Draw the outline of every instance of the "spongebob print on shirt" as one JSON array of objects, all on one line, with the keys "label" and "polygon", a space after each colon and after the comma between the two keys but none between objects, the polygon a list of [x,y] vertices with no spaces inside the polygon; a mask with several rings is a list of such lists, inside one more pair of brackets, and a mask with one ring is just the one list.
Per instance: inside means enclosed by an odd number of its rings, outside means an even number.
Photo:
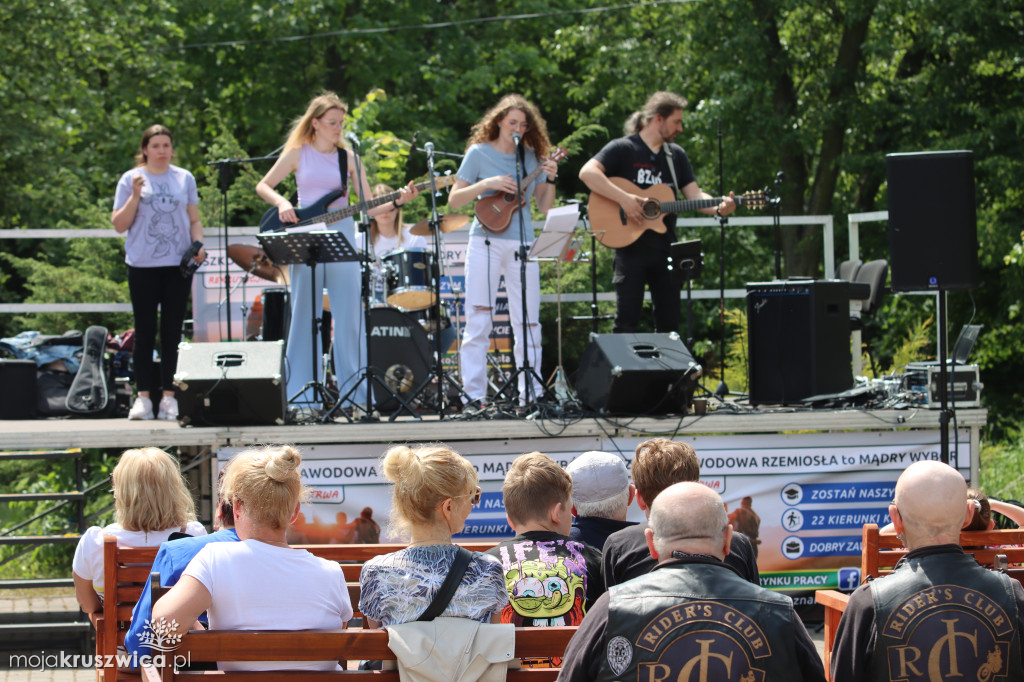
[{"label": "spongebob print on shirt", "polygon": [[520,626],[545,626],[578,625],[586,611],[587,565],[583,555],[583,543],[566,538],[537,541],[523,541],[500,545],[495,549],[504,569],[509,602],[502,615],[502,622],[510,622]]}]

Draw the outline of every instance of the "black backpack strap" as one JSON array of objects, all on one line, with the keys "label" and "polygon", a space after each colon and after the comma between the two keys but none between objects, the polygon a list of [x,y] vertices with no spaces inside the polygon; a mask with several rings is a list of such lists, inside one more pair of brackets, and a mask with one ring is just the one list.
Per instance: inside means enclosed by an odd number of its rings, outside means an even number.
[{"label": "black backpack strap", "polygon": [[455,593],[473,556],[472,552],[463,547],[459,546],[448,575],[430,604],[417,621],[431,621],[442,613],[447,607]]}]

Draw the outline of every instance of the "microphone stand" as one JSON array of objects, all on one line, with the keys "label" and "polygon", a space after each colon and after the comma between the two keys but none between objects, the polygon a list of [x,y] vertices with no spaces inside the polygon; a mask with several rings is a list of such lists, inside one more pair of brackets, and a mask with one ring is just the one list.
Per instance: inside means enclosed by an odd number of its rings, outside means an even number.
[{"label": "microphone stand", "polygon": [[[720,327],[720,339],[719,346],[721,379],[714,392],[719,399],[724,399],[729,393],[729,389],[725,379],[726,366],[725,357],[725,338],[726,334],[724,313],[725,309],[725,245],[726,229],[729,218],[716,214],[720,227],[719,277],[720,283],[719,317]],[[724,196],[722,134],[721,119],[717,119],[718,145],[719,196]]]},{"label": "microphone stand", "polygon": [[[232,182],[231,174],[232,166],[236,164],[257,162],[267,160],[276,160],[277,154],[245,159],[234,159],[228,158],[210,162],[206,165],[216,166],[218,171],[218,188],[221,192],[222,200],[223,243],[222,248],[225,255],[223,259],[224,263],[223,277],[225,290],[223,303],[226,311],[227,333],[227,341],[233,341],[233,336],[231,320],[231,291],[229,269],[230,259],[226,257],[228,244],[228,190]],[[244,311],[243,313],[243,341],[244,339]]]}]

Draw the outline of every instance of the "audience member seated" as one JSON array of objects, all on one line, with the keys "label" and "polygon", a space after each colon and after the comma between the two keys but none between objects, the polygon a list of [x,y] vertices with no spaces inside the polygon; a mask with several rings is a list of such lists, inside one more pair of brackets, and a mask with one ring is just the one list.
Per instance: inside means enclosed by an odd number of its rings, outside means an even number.
[{"label": "audience member seated", "polygon": [[[153,621],[156,626],[177,623],[177,633],[184,633],[203,611],[207,611],[211,630],[291,630],[343,628],[353,614],[346,584],[339,564],[316,557],[307,551],[289,547],[285,537],[290,523],[297,517],[304,492],[299,473],[301,454],[289,445],[244,451],[234,457],[223,482],[223,495],[233,506],[238,541],[207,544],[189,563],[180,579],[153,607]],[[222,666],[234,670],[265,670],[282,669],[339,670],[338,660],[301,662],[245,662]]]},{"label": "audience member seated", "polygon": [[995,526],[990,503],[988,496],[980,490],[970,487],[967,491],[967,498],[972,508],[968,524],[962,529],[965,531],[983,531],[992,530]]},{"label": "audience member seated", "polygon": [[721,497],[705,485],[693,482],[673,484],[655,497],[644,538],[657,567],[652,572],[612,588],[594,604],[568,646],[558,681],[575,682],[598,680],[757,680],[793,682],[825,680],[822,662],[807,631],[796,614],[790,598],[751,584],[723,561],[730,551],[732,530]]},{"label": "audience member seated", "polygon": [[[501,560],[510,603],[502,615],[502,621],[520,626],[574,626],[579,624],[587,610],[604,590],[599,551],[583,542],[570,538],[572,481],[568,473],[545,454],[535,452],[519,456],[508,469],[503,486],[503,496],[508,522],[518,535],[487,551]],[[523,660],[524,667],[548,667],[560,665],[557,660]]]},{"label": "audience member seated", "polygon": [[1024,680],[1021,633],[1024,629],[1024,591],[1019,583],[1004,574],[981,567],[958,545],[961,531],[975,503],[967,498],[967,483],[954,468],[936,461],[924,461],[911,464],[898,478],[889,512],[897,534],[909,552],[892,573],[864,584],[852,594],[838,627],[832,658],[832,678],[834,682],[889,680]]},{"label": "audience member seated", "polygon": [[596,451],[588,451],[575,458],[566,468],[572,479],[572,510],[573,518],[570,538],[584,542],[599,550],[603,549],[606,538],[612,533],[636,523],[626,520],[628,507],[633,501],[635,489],[629,478],[623,457],[611,453]]},{"label": "audience member seated", "polygon": [[[372,558],[364,564],[360,578],[360,609],[364,615],[366,627],[376,628],[415,621],[424,613],[446,578],[459,550],[451,538],[464,529],[465,521],[481,496],[476,470],[468,460],[444,446],[426,446],[414,450],[406,446],[395,446],[388,451],[382,461],[383,476],[394,483],[389,532],[410,537],[409,547],[396,552]],[[466,618],[486,623],[499,621],[501,611],[508,602],[501,565],[491,557],[475,551],[462,580],[441,616]]]},{"label": "audience member seated", "polygon": [[[224,476],[230,466],[230,462],[221,469],[218,484],[218,504],[215,514],[214,533],[197,537],[173,539],[162,543],[150,571],[159,573],[161,587],[169,587],[175,585],[194,556],[207,544],[217,542],[237,542],[239,538],[235,528],[234,512],[230,501],[224,497],[223,484]],[[151,653],[147,637],[153,633],[146,631],[149,626],[152,610],[151,593],[149,589],[143,589],[133,610],[131,624],[125,636],[124,645],[126,650],[140,657]]]},{"label": "audience member seated", "polygon": [[87,529],[77,545],[72,566],[76,597],[82,609],[93,623],[102,610],[102,595],[104,584],[103,539],[106,534],[115,536],[119,547],[149,547],[161,545],[174,531],[194,536],[206,535],[206,530],[196,519],[193,499],[176,460],[158,447],[125,450],[112,472],[111,479],[115,510],[115,522],[104,527],[93,526]]},{"label": "audience member seated", "polygon": [[[636,448],[632,471],[638,505],[649,518],[651,504],[661,492],[674,483],[699,481],[700,464],[694,449],[687,443],[661,439],[652,439],[640,443]],[[603,550],[603,574],[608,588],[649,572],[657,563],[648,551],[645,535],[648,524],[644,522],[616,532],[608,537]],[[724,561],[742,577],[755,585],[761,585],[752,543],[743,533],[733,532],[730,550]]]}]

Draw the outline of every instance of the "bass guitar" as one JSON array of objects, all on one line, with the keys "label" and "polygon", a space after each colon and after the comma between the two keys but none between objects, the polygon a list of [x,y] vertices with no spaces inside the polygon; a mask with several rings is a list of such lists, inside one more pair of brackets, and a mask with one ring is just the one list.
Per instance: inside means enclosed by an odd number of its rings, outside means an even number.
[{"label": "bass guitar", "polygon": [[[483,227],[494,234],[500,234],[507,230],[516,211],[525,206],[527,202],[524,198],[513,193],[497,193],[478,200],[475,206],[475,214]],[[548,158],[558,163],[568,157],[567,149],[557,146],[550,154]],[[535,169],[522,180],[521,186],[526,189],[543,171],[539,164]]]},{"label": "bass guitar", "polygon": [[[648,229],[663,235],[668,230],[660,217],[666,214],[673,214],[718,206],[724,198],[692,199],[676,200],[672,187],[664,184],[656,184],[644,189],[623,178],[609,177],[610,182],[631,194],[646,197],[641,205],[644,221],[631,223],[617,202],[597,193],[591,193],[588,202],[588,213],[591,223],[591,228],[598,240],[604,245],[611,248],[621,248],[633,243]],[[737,205],[753,208],[763,208],[769,200],[763,191],[754,191],[733,197]]]},{"label": "bass guitar", "polygon": [[[318,223],[329,225],[359,213],[363,208],[362,203],[333,210],[328,210],[328,206],[346,193],[342,189],[328,194],[315,203],[307,207],[294,209],[299,221],[295,223],[285,223],[280,220],[277,207],[272,207],[265,212],[259,223],[259,232],[277,232],[296,227]],[[400,191],[395,191],[365,201],[366,210],[388,203],[400,197]],[[452,185],[457,178],[453,175],[434,177],[434,186],[439,189]],[[428,180],[414,184],[418,191],[429,190],[432,183]]]}]

